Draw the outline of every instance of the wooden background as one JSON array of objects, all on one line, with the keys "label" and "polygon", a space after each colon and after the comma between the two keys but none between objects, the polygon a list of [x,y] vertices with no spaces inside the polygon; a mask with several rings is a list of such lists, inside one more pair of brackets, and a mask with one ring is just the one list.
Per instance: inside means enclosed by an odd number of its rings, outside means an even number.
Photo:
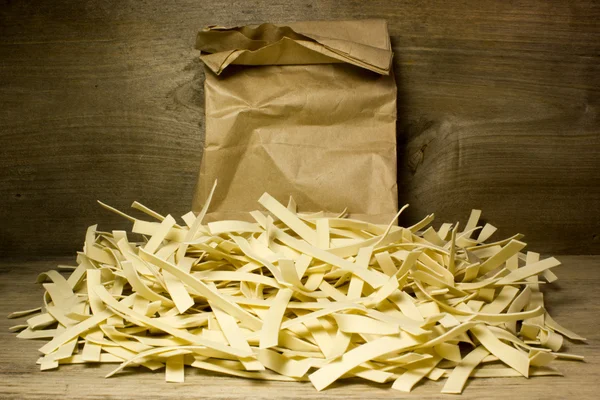
[{"label": "wooden background", "polygon": [[399,191],[401,203],[412,203],[406,218],[413,221],[434,210],[440,221],[466,220],[471,208],[482,208],[488,220],[501,228],[501,234],[524,233],[533,250],[552,253],[600,254],[600,2],[559,0],[499,1],[306,1],[168,1],[2,0],[0,8],[0,255],[14,259],[71,254],[81,247],[86,226],[96,223],[107,229],[128,226],[96,205],[97,198],[123,209],[136,199],[161,212],[180,215],[188,211],[202,153],[203,117],[203,72],[193,45],[196,31],[208,24],[231,25],[313,19],[387,18],[395,54],[395,72],[398,84]]}]

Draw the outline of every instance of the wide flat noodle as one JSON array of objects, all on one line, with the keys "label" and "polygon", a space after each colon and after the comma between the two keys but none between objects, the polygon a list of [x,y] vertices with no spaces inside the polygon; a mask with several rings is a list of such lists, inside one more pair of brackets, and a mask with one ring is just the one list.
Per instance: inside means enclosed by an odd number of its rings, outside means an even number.
[{"label": "wide flat noodle", "polygon": [[587,339],[573,332],[557,323],[548,313],[545,313],[545,317],[544,319],[546,326],[559,333],[567,337],[572,340],[586,341]]},{"label": "wide flat noodle", "polygon": [[529,359],[525,355],[514,348],[501,342],[489,329],[482,325],[478,325],[471,328],[473,334],[489,352],[493,354],[505,363],[527,378],[529,374]]},{"label": "wide flat noodle", "polygon": [[308,377],[318,391],[322,390],[328,386],[345,373],[363,363],[370,360],[381,356],[408,348],[418,343],[415,339],[407,336],[401,338],[383,337],[355,348],[344,354],[341,358],[326,365],[310,375]]},{"label": "wide flat noodle", "polygon": [[158,248],[162,243],[171,229],[175,224],[174,218],[168,215],[161,223],[150,239],[143,248],[146,251],[150,253],[155,253]]},{"label": "wide flat noodle", "polygon": [[184,382],[184,354],[178,354],[180,355],[175,355],[168,358],[166,364],[165,378],[166,382],[180,383]]},{"label": "wide flat noodle", "polygon": [[[79,336],[80,335],[110,317],[113,313],[107,309],[85,320],[76,325],[71,327],[40,348],[39,351],[45,354],[49,354],[68,341]],[[133,303],[133,295],[119,302],[124,306],[126,306]]]},{"label": "wide flat noodle", "polygon": [[479,346],[473,350],[463,358],[450,374],[441,392],[451,394],[458,394],[462,393],[463,388],[472,372],[483,360],[490,352],[483,346]]},{"label": "wide flat noodle", "polygon": [[175,266],[148,253],[141,249],[139,250],[143,258],[166,270],[197,291],[208,300],[213,302],[225,311],[240,319],[240,320],[253,326],[257,326],[259,322],[247,312],[224,299],[219,293],[191,275],[186,273]]},{"label": "wide flat noodle", "polygon": [[[246,350],[247,352],[251,354],[252,350],[242,331],[237,324],[235,319],[214,305],[211,305],[213,312],[226,339],[232,347]],[[249,358],[241,359],[242,363],[247,370],[264,370],[264,366],[261,363]]]},{"label": "wide flat noodle", "polygon": [[537,275],[547,269],[560,265],[559,261],[553,257],[551,257],[535,263],[529,264],[523,267],[513,271],[509,274],[496,283],[502,285],[506,285],[515,282],[521,281],[533,275]]},{"label": "wide flat noodle", "polygon": [[267,193],[264,193],[258,201],[262,205],[303,239],[311,245],[317,245],[317,235],[315,231],[271,196]]},{"label": "wide flat noodle", "polygon": [[310,363],[306,362],[307,360],[302,361],[297,361],[284,356],[274,351],[267,349],[261,349],[257,350],[257,359],[267,368],[283,375],[294,378],[301,378],[305,376],[310,367]]},{"label": "wide flat noodle", "polygon": [[283,243],[305,254],[340,268],[345,271],[351,272],[355,274],[375,288],[382,286],[385,282],[384,278],[380,275],[371,270],[365,269],[358,269],[353,263],[334,255],[326,251],[312,246],[302,241],[296,239],[279,230],[275,230],[275,237]]},{"label": "wide flat noodle", "polygon": [[138,321],[145,325],[161,330],[186,341],[193,344],[201,344],[206,346],[223,352],[229,354],[241,356],[249,356],[250,354],[245,349],[237,349],[222,345],[219,343],[203,339],[195,335],[190,334],[188,331],[174,328],[167,324],[160,322],[156,319],[146,317],[136,313],[124,304],[120,304],[113,299],[103,286],[96,286],[93,289],[107,306],[111,308],[113,311],[122,313],[124,318],[131,318],[134,322]]},{"label": "wide flat noodle", "polygon": [[410,392],[414,386],[417,383],[431,372],[439,362],[441,358],[436,355],[431,358],[416,362],[417,363],[412,364],[406,372],[402,373],[400,377],[396,379],[392,386],[393,389],[405,392]]},{"label": "wide flat noodle", "polygon": [[[540,286],[558,279],[551,270],[560,262],[533,252],[521,253],[525,245],[520,234],[490,243],[484,243],[497,229],[490,225],[480,226],[481,211],[474,209],[465,227],[447,223],[436,229],[427,226],[433,221],[433,213],[408,228],[341,218],[328,218],[324,212],[298,213],[297,205],[291,198],[286,208],[266,193],[259,202],[268,210],[249,213],[255,222],[235,221],[203,222],[216,186],[212,190],[200,213],[183,215],[184,226],[136,202],[134,206],[159,222],[139,220],[105,205],[134,224],[130,232],[144,234],[140,242],[132,242],[126,230],[100,231],[94,224],[86,231],[83,251],[78,253],[77,266],[58,268],[70,274],[69,278],[54,270],[43,273],[37,278],[44,291],[42,307],[10,314],[11,318],[29,317],[25,322],[11,327],[22,339],[47,339],[38,362],[41,370],[52,370],[65,364],[96,363],[121,363],[108,377],[128,367],[165,368],[166,382],[184,382],[186,366],[243,378],[285,381],[309,381],[320,391],[337,380],[355,377],[378,383],[390,383],[393,389],[409,392],[421,381],[448,379],[442,393],[461,393],[468,378],[560,375],[551,365],[556,358],[579,361],[584,357],[562,352],[563,335],[573,340],[586,340],[558,324],[546,311]],[[473,349],[463,357],[464,345]]]},{"label": "wide flat noodle", "polygon": [[183,283],[176,277],[168,272],[164,271],[163,275],[166,287],[177,308],[178,312],[181,314],[185,313],[188,309],[194,305],[195,303],[191,296],[190,296]]},{"label": "wide flat noodle", "polygon": [[333,314],[335,320],[339,328],[339,330],[345,333],[356,333],[382,335],[396,335],[401,332],[400,325],[376,320],[368,317],[351,314]]},{"label": "wide flat noodle", "polygon": [[486,273],[491,271],[498,267],[508,260],[511,257],[525,247],[526,243],[521,242],[517,240],[512,240],[507,244],[497,253],[491,257],[481,264],[480,269],[482,273]]},{"label": "wide flat noodle", "polygon": [[293,292],[289,289],[283,289],[278,291],[277,295],[275,297],[273,306],[271,306],[265,316],[260,336],[260,349],[266,349],[278,345],[279,335],[280,328],[283,316]]}]

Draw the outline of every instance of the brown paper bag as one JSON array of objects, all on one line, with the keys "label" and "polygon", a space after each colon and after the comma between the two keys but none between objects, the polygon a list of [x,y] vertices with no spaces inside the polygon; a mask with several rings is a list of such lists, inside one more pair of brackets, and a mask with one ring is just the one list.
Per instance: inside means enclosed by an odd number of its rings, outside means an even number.
[{"label": "brown paper bag", "polygon": [[200,57],[207,67],[205,85],[206,107],[206,142],[192,209],[199,211],[216,178],[219,184],[206,219],[247,219],[247,212],[258,208],[257,199],[266,191],[284,203],[293,195],[301,212],[322,211],[339,214],[346,206],[351,217],[382,223],[390,222],[397,210],[396,155],[396,85],[390,72],[392,55],[387,25],[383,19],[357,21],[339,21],[301,22],[282,25],[266,24],[233,28],[210,27],[198,33],[196,46],[202,53]]}]

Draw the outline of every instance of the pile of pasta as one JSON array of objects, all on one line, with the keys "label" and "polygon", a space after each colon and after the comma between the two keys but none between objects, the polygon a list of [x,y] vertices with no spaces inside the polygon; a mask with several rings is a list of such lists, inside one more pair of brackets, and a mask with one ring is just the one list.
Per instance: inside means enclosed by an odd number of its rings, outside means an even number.
[{"label": "pile of pasta", "polygon": [[72,270],[68,279],[54,269],[38,276],[45,289],[43,307],[14,313],[10,317],[30,316],[26,323],[12,328],[23,339],[51,339],[39,349],[43,355],[38,361],[44,371],[63,364],[115,363],[120,365],[106,376],[112,376],[127,367],[165,368],[167,382],[183,382],[185,366],[245,378],[290,381],[309,381],[320,391],[340,379],[357,378],[380,383],[393,382],[391,388],[407,392],[424,379],[436,381],[447,377],[442,393],[461,393],[469,378],[560,375],[550,364],[556,358],[582,360],[580,356],[560,352],[564,336],[576,341],[586,340],[558,324],[545,310],[540,286],[557,279],[551,269],[561,264],[553,257],[543,259],[535,252],[523,252],[522,234],[486,244],[496,229],[491,225],[478,226],[481,212],[475,209],[463,229],[457,224],[444,223],[437,229],[429,227],[433,214],[412,226],[380,225],[338,216],[299,213],[292,198],[286,207],[266,193],[258,200],[264,210],[249,213],[254,222],[238,221],[203,222],[214,190],[199,214],[186,213],[180,226],[171,215],[164,216],[136,202],[132,206],[153,218],[153,222],[135,218],[104,204],[133,223],[132,231],[100,231],[93,225],[87,231],[83,251],[77,254],[77,267],[59,266],[63,270]]}]

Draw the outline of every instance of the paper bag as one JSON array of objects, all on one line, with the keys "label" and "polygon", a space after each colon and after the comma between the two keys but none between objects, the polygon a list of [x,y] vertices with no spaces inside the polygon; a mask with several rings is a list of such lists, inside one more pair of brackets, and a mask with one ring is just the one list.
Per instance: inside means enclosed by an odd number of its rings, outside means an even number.
[{"label": "paper bag", "polygon": [[328,21],[291,23],[283,25],[266,24],[233,28],[210,27],[197,34],[196,48],[201,50],[201,59],[207,67],[205,85],[206,138],[202,162],[192,208],[199,212],[216,178],[219,186],[212,200],[207,220],[247,219],[247,212],[258,208],[257,199],[266,191],[285,204],[291,194],[302,212],[325,211],[331,214],[347,209],[351,217],[387,224],[397,212],[396,149],[396,88],[391,69],[392,53],[385,20],[364,20],[360,21]]}]

